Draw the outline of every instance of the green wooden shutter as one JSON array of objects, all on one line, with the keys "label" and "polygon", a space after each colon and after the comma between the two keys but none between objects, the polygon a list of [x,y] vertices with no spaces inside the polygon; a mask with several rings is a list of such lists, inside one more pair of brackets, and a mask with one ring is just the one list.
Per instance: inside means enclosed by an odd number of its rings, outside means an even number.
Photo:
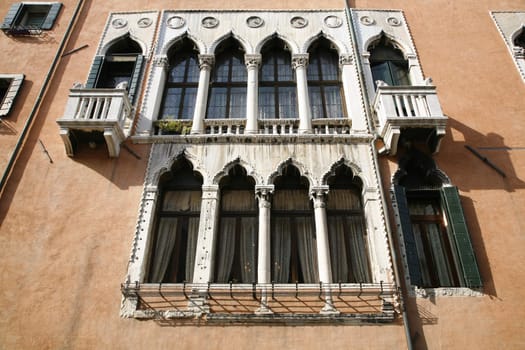
[{"label": "green wooden shutter", "polygon": [[128,92],[129,97],[132,104],[134,102],[138,88],[140,84],[141,75],[144,62],[144,56],[140,55],[138,55],[136,59],[136,61],[132,76],[130,82]]},{"label": "green wooden shutter", "polygon": [[95,56],[95,57],[92,64],[90,72],[88,76],[86,84],[86,88],[95,88],[99,74],[100,71],[104,60],[104,56]]},{"label": "green wooden shutter", "polygon": [[0,107],[0,117],[8,115],[14,103],[16,97],[22,85],[24,78],[24,74],[18,74],[12,76],[9,88],[8,89]]},{"label": "green wooden shutter", "polygon": [[422,286],[422,278],[416,244],[412,227],[405,189],[399,185],[394,185],[394,192],[399,218],[398,225],[401,225],[398,229],[402,230],[406,254],[406,258],[408,265],[411,284],[413,285]]},{"label": "green wooden shutter", "polygon": [[448,228],[452,234],[461,266],[465,286],[470,287],[481,287],[482,283],[472,246],[468,230],[464,216],[457,187],[448,186],[442,188],[441,193],[448,221]]},{"label": "green wooden shutter", "polygon": [[43,23],[41,27],[41,29],[46,30],[50,30],[53,26],[55,21],[62,6],[62,4],[60,3],[53,3],[48,13],[46,18]]},{"label": "green wooden shutter", "polygon": [[0,29],[5,30],[10,29],[15,23],[16,18],[17,16],[20,12],[24,4],[20,3],[16,3],[12,5],[4,18],[3,22],[0,28]]}]

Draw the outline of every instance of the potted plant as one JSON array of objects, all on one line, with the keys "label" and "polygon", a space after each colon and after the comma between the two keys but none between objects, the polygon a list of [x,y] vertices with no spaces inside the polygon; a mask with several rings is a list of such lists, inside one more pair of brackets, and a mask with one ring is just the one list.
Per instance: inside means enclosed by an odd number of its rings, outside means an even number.
[{"label": "potted plant", "polygon": [[162,120],[156,121],[156,125],[159,129],[159,133],[163,135],[185,135],[191,133],[191,121],[180,120],[174,119],[164,119]]}]

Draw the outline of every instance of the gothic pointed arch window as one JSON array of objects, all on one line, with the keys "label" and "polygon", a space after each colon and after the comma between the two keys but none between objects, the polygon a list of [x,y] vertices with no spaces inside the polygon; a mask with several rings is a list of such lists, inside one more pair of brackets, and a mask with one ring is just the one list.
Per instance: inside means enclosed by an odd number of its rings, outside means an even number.
[{"label": "gothic pointed arch window", "polygon": [[377,81],[382,81],[392,86],[410,85],[410,82],[408,68],[408,61],[406,60],[402,51],[395,47],[393,43],[384,35],[369,48],[370,54],[370,58],[369,58],[374,84],[377,84]]},{"label": "gothic pointed arch window", "polygon": [[246,170],[238,164],[231,168],[227,176],[222,179],[219,185],[221,194],[220,198],[220,217],[219,230],[216,241],[214,279],[215,283],[257,283],[257,257],[258,237],[257,214],[257,204],[255,198],[255,181],[246,175]]},{"label": "gothic pointed arch window", "polygon": [[264,45],[261,51],[262,55],[262,63],[259,76],[259,117],[263,119],[275,119],[298,118],[297,105],[297,95],[295,79],[291,64],[291,56],[284,42],[280,39],[274,38]]},{"label": "gothic pointed arch window", "polygon": [[171,171],[163,175],[159,182],[160,198],[156,214],[155,234],[151,253],[148,278],[148,283],[173,283],[192,282],[198,234],[202,189],[202,177],[193,171],[192,166],[185,158],[181,157],[175,163]]},{"label": "gothic pointed arch window", "polygon": [[513,42],[514,46],[519,47],[523,49],[525,49],[525,25],[520,31],[518,35],[515,37]]},{"label": "gothic pointed arch window", "polygon": [[211,78],[209,95],[206,118],[214,119],[237,118],[246,118],[246,97],[247,71],[244,62],[244,53],[239,43],[234,38],[229,38],[220,44],[217,48],[215,55],[215,63]]},{"label": "gothic pointed arch window", "polygon": [[327,216],[332,273],[333,282],[354,283],[367,283],[372,282],[369,259],[366,226],[361,198],[362,184],[359,178],[355,178],[350,168],[344,165],[336,167],[335,173],[327,181],[330,189],[328,194],[327,209]]},{"label": "gothic pointed arch window", "polygon": [[394,197],[397,204],[397,213],[405,249],[408,268],[411,284],[421,287],[481,287],[482,283],[462,207],[458,189],[448,183],[431,158],[419,150],[412,149],[400,160],[398,174],[395,179],[394,188]]},{"label": "gothic pointed arch window", "polygon": [[142,49],[138,43],[126,35],[111,45],[104,56],[95,56],[86,84],[86,88],[116,88],[122,86],[126,86],[130,100],[133,104],[136,98],[140,84],[144,62],[144,58]]},{"label": "gothic pointed arch window", "polygon": [[320,38],[311,45],[309,49],[309,62],[307,71],[308,89],[311,108],[312,118],[344,118],[343,108],[342,87],[340,75],[338,54],[329,41],[324,38]]},{"label": "gothic pointed arch window", "polygon": [[168,75],[159,119],[192,119],[194,111],[200,73],[198,61],[198,53],[193,42],[185,37],[168,51],[169,67]]},{"label": "gothic pointed arch window", "polygon": [[271,280],[276,283],[315,283],[319,282],[314,218],[312,205],[308,193],[308,180],[302,176],[295,166],[288,164],[283,168],[282,174],[274,180],[275,190],[273,197],[271,217]]}]

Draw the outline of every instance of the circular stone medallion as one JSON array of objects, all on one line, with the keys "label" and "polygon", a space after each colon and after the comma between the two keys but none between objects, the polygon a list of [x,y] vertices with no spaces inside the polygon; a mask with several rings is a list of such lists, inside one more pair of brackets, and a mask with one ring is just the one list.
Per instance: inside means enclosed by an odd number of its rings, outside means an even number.
[{"label": "circular stone medallion", "polygon": [[332,28],[336,28],[341,26],[342,25],[342,21],[339,17],[331,15],[332,16],[328,16],[324,19],[324,23],[329,27]]},{"label": "circular stone medallion", "polygon": [[184,26],[185,24],[185,19],[179,16],[172,16],[174,17],[170,17],[167,21],[167,26],[173,29],[178,29]]},{"label": "circular stone medallion", "polygon": [[112,25],[113,27],[119,29],[117,28],[122,28],[126,26],[128,21],[122,18],[117,18],[112,21]]},{"label": "circular stone medallion", "polygon": [[252,28],[256,28],[260,27],[264,24],[264,20],[261,18],[257,16],[250,16],[246,21],[248,26]]},{"label": "circular stone medallion", "polygon": [[206,28],[214,28],[218,26],[219,22],[219,21],[217,18],[213,17],[206,17],[202,19],[202,26]]},{"label": "circular stone medallion", "polygon": [[292,27],[297,28],[303,28],[307,26],[308,25],[308,21],[306,18],[298,16],[294,17],[290,20]]}]

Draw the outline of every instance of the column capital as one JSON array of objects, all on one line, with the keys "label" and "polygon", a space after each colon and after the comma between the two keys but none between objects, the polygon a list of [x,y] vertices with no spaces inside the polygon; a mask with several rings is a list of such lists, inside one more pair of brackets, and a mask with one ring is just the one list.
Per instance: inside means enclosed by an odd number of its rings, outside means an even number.
[{"label": "column capital", "polygon": [[326,205],[326,197],[329,191],[329,186],[327,185],[322,185],[320,186],[315,186],[311,187],[310,192],[310,196],[311,198],[314,202],[314,209],[317,208],[324,208]]},{"label": "column capital", "polygon": [[259,204],[260,206],[269,208],[270,206],[270,201],[274,191],[274,186],[273,184],[271,185],[264,185],[256,186],[255,189],[255,194],[258,200],[259,200]]},{"label": "column capital", "polygon": [[210,54],[200,54],[199,56],[198,54],[199,63],[199,67],[201,70],[206,69],[211,69],[214,64],[215,60],[215,56]]},{"label": "column capital", "polygon": [[345,55],[341,55],[339,58],[339,64],[342,65],[351,65],[354,63],[354,59],[353,55],[349,54]]},{"label": "column capital", "polygon": [[157,67],[161,67],[167,69],[169,65],[169,61],[167,56],[165,55],[157,55],[159,56],[155,56],[153,60],[153,65]]},{"label": "column capital", "polygon": [[245,54],[245,56],[244,57],[246,66],[248,69],[253,68],[257,69],[260,65],[262,61],[262,55],[260,54]]},{"label": "column capital", "polygon": [[305,68],[308,64],[309,58],[309,54],[307,53],[303,54],[296,54],[292,55],[292,67],[293,69],[302,68],[300,67]]}]

